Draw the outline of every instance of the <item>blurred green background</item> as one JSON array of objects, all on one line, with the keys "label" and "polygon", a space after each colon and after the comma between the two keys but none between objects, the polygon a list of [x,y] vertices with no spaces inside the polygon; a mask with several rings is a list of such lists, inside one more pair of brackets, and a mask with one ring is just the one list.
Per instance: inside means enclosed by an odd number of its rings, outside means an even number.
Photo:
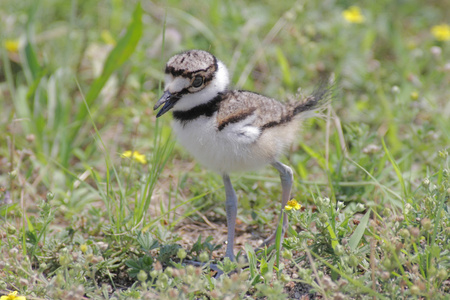
[{"label": "blurred green background", "polygon": [[[419,191],[424,178],[436,178],[438,187],[445,182],[450,141],[450,2],[445,0],[425,1],[271,1],[140,1],[122,1],[1,0],[0,8],[0,210],[4,229],[17,228],[1,245],[4,254],[17,245],[38,266],[46,255],[59,252],[59,247],[38,250],[50,235],[58,243],[77,247],[89,240],[102,240],[105,234],[119,245],[125,258],[130,246],[123,246],[136,236],[135,230],[149,230],[163,244],[165,235],[176,235],[180,223],[203,220],[203,215],[224,224],[224,208],[216,203],[223,200],[220,177],[195,164],[190,156],[176,144],[173,152],[169,116],[156,122],[153,106],[160,96],[165,63],[170,56],[186,49],[209,50],[229,67],[233,88],[251,90],[286,102],[299,92],[310,93],[321,77],[333,74],[338,86],[329,114],[331,118],[307,120],[298,140],[283,159],[294,167],[296,180],[294,191],[298,200],[310,204],[318,194],[345,203],[350,208],[361,202],[379,212],[386,206],[402,216],[408,202],[419,214],[423,208],[419,202],[429,191]],[[278,208],[278,180],[272,169],[235,177],[240,202],[239,220],[263,237],[267,224],[274,224]],[[124,159],[121,154],[129,150],[137,150],[147,158],[148,164]],[[75,230],[79,243],[56,237],[68,228]],[[431,209],[428,216],[440,229],[450,225],[439,219],[435,220]],[[354,228],[338,237],[346,239]],[[52,272],[62,267],[55,262]],[[406,220],[402,227],[413,226]],[[24,292],[25,285],[15,285]]]}]

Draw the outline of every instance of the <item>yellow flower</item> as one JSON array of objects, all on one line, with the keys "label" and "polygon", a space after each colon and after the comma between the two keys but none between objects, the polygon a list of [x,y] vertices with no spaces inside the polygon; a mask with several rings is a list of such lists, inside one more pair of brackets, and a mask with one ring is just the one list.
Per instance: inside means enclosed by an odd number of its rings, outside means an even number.
[{"label": "yellow flower", "polygon": [[5,40],[4,43],[4,48],[9,52],[18,53],[20,44],[19,41],[20,40]]},{"label": "yellow flower", "polygon": [[88,246],[85,244],[81,244],[80,246],[80,250],[84,253],[86,253],[87,249],[88,251]]},{"label": "yellow flower", "polygon": [[446,24],[440,24],[442,25],[437,25],[432,27],[431,30],[432,35],[439,41],[449,41],[450,39],[450,26]]},{"label": "yellow flower", "polygon": [[344,19],[350,23],[363,23],[365,20],[364,16],[363,16],[359,7],[355,6],[351,6],[346,10],[342,12]]},{"label": "yellow flower", "polygon": [[124,152],[123,152],[121,156],[123,158],[130,158],[132,156],[133,152],[129,150]]},{"label": "yellow flower", "polygon": [[101,33],[101,37],[103,41],[107,44],[115,46],[116,44],[116,42],[114,38],[111,33],[107,30],[103,30]]},{"label": "yellow flower", "polygon": [[301,205],[294,199],[293,199],[289,201],[288,201],[286,206],[285,207],[286,210],[293,210],[291,209],[297,210],[301,209]]},{"label": "yellow flower", "polygon": [[12,292],[6,296],[5,294],[5,296],[1,296],[0,300],[26,300],[26,297],[24,296],[17,296],[18,291],[13,291],[15,292]]},{"label": "yellow flower", "polygon": [[122,153],[121,157],[126,158],[132,158],[136,161],[142,164],[146,164],[147,162],[145,155],[141,154],[137,151],[131,151],[129,150]]}]

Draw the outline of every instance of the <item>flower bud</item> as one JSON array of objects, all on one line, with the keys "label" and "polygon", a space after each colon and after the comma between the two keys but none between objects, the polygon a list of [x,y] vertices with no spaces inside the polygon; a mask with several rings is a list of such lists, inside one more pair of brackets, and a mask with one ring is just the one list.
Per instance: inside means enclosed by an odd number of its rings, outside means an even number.
[{"label": "flower bud", "polygon": [[414,295],[418,295],[420,293],[420,289],[417,285],[413,285],[410,289],[411,294]]},{"label": "flower bud", "polygon": [[431,230],[432,224],[430,220],[431,219],[425,218],[421,220],[421,225],[422,225],[424,229],[428,231],[430,228]]},{"label": "flower bud", "polygon": [[8,173],[10,178],[11,179],[15,179],[17,176],[17,172],[18,171],[14,170],[13,171]]},{"label": "flower bud", "polygon": [[16,233],[16,229],[15,227],[11,225],[7,225],[7,230],[8,234],[12,235]]},{"label": "flower bud", "polygon": [[417,228],[415,227],[411,227],[413,228],[409,228],[411,229],[409,230],[412,236],[416,238],[419,236],[420,232],[421,231]]},{"label": "flower bud", "polygon": [[150,273],[150,275],[152,278],[156,278],[158,275],[160,273],[156,270],[152,270]]},{"label": "flower bud", "polygon": [[390,273],[386,271],[383,271],[380,276],[381,276],[382,280],[387,281],[390,277]]},{"label": "flower bud", "polygon": [[205,262],[209,260],[209,256],[207,252],[203,252],[199,255],[199,259],[201,262]]},{"label": "flower bud", "polygon": [[326,223],[328,220],[328,216],[324,213],[320,213],[318,217],[319,219],[322,223]]},{"label": "flower bud", "polygon": [[357,257],[356,256],[352,254],[351,256],[350,254],[349,261],[348,259],[349,264],[351,267],[355,267],[358,266],[359,262]]},{"label": "flower bud", "polygon": [[448,277],[448,272],[444,269],[439,269],[438,273],[437,274],[437,278],[442,281],[447,279]]},{"label": "flower bud", "polygon": [[190,275],[194,274],[195,270],[194,266],[190,265],[189,264],[186,268],[188,276],[189,275]]},{"label": "flower bud", "polygon": [[59,257],[59,262],[61,266],[66,266],[70,264],[71,262],[71,260],[68,254],[61,254]]},{"label": "flower bud", "polygon": [[291,251],[287,249],[284,249],[282,252],[282,256],[284,259],[288,259],[288,260],[292,259],[293,256]]},{"label": "flower bud", "polygon": [[356,206],[356,211],[358,211],[359,212],[364,210],[365,208],[365,207],[362,203],[358,203]]},{"label": "flower bud", "polygon": [[147,274],[144,270],[140,270],[137,276],[137,279],[141,282],[145,282],[147,280],[148,276]]},{"label": "flower bud", "polygon": [[334,250],[334,252],[337,256],[341,256],[345,253],[344,248],[342,245],[338,244],[338,246],[337,244]]},{"label": "flower bud", "polygon": [[287,275],[283,273],[282,275],[281,273],[281,278],[280,278],[282,282],[286,283],[290,281],[290,277]]},{"label": "flower bud", "polygon": [[403,228],[399,231],[399,235],[403,238],[405,239],[409,237],[410,236],[410,232],[405,228]]},{"label": "flower bud", "polygon": [[171,299],[176,299],[178,297],[179,293],[177,289],[173,288],[171,288],[170,290],[169,288],[168,294]]},{"label": "flower bud", "polygon": [[167,267],[164,272],[166,274],[170,277],[172,277],[174,269],[171,267]]},{"label": "flower bud", "polygon": [[444,159],[448,157],[448,151],[445,149],[441,151],[439,151],[439,157],[444,158]]},{"label": "flower bud", "polygon": [[181,249],[178,249],[177,253],[177,257],[180,259],[182,259],[186,258],[187,254],[186,252],[183,248],[179,248]]}]

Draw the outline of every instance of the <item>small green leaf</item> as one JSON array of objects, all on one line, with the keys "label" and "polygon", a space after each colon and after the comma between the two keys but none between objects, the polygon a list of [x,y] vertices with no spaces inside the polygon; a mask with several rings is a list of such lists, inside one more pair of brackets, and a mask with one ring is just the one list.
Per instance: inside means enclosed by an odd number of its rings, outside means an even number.
[{"label": "small green leaf", "polygon": [[293,85],[292,76],[291,76],[289,63],[280,47],[276,47],[276,54],[279,66],[281,69],[283,77],[283,83],[289,87],[290,89]]},{"label": "small green leaf", "polygon": [[27,65],[32,76],[33,81],[36,80],[41,72],[41,67],[39,64],[38,59],[36,53],[32,44],[27,40],[24,50],[25,52],[25,56]]},{"label": "small green leaf", "polygon": [[253,280],[252,279],[252,283],[256,284],[256,283],[260,282],[260,277],[257,271],[257,264],[256,255],[254,250],[249,244],[245,244],[244,249],[246,253],[249,265],[250,275],[250,276]]},{"label": "small green leaf", "polygon": [[144,256],[142,260],[143,263],[145,267],[151,267],[153,265],[154,259],[150,256]]},{"label": "small green leaf", "polygon": [[136,269],[140,269],[140,267],[138,263],[134,260],[132,259],[128,259],[130,260],[125,261],[125,265],[130,268]]},{"label": "small green leaf", "polygon": [[139,232],[138,234],[137,241],[141,247],[144,251],[148,252],[154,249],[159,247],[159,242],[155,239],[152,237],[150,233],[146,232],[145,233]]},{"label": "small green leaf", "polygon": [[267,261],[266,262],[265,258],[262,258],[260,262],[260,271],[262,276],[263,276],[269,271],[269,267]]},{"label": "small green leaf", "polygon": [[[327,170],[327,164],[325,158],[311,148],[305,144],[304,143],[300,143],[301,146],[306,153],[312,157],[317,160],[318,163],[322,169]],[[328,166],[330,172],[333,173],[333,169],[331,165]]]},{"label": "small green leaf", "polygon": [[330,235],[332,249],[334,250],[338,243],[337,237],[333,229],[333,228],[329,222],[327,222],[326,225],[327,225],[327,229]]},{"label": "small green leaf", "polygon": [[5,218],[7,217],[5,216],[11,212],[16,211],[18,208],[18,203],[12,203],[14,204],[2,205],[0,207],[0,216],[1,216]]},{"label": "small green leaf", "polygon": [[369,219],[371,210],[368,210],[361,220],[359,224],[353,233],[349,240],[348,244],[351,249],[351,250],[355,251],[362,238],[366,229]]}]

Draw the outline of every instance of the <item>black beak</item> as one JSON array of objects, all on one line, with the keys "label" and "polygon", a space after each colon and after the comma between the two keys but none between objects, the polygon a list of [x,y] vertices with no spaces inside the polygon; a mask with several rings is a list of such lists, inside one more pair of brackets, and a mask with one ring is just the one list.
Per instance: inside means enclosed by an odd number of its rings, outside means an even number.
[{"label": "black beak", "polygon": [[173,95],[168,91],[165,91],[164,93],[154,106],[154,110],[158,109],[160,106],[164,104],[164,105],[161,110],[157,113],[157,118],[161,116],[171,109],[179,99],[179,98]]}]

